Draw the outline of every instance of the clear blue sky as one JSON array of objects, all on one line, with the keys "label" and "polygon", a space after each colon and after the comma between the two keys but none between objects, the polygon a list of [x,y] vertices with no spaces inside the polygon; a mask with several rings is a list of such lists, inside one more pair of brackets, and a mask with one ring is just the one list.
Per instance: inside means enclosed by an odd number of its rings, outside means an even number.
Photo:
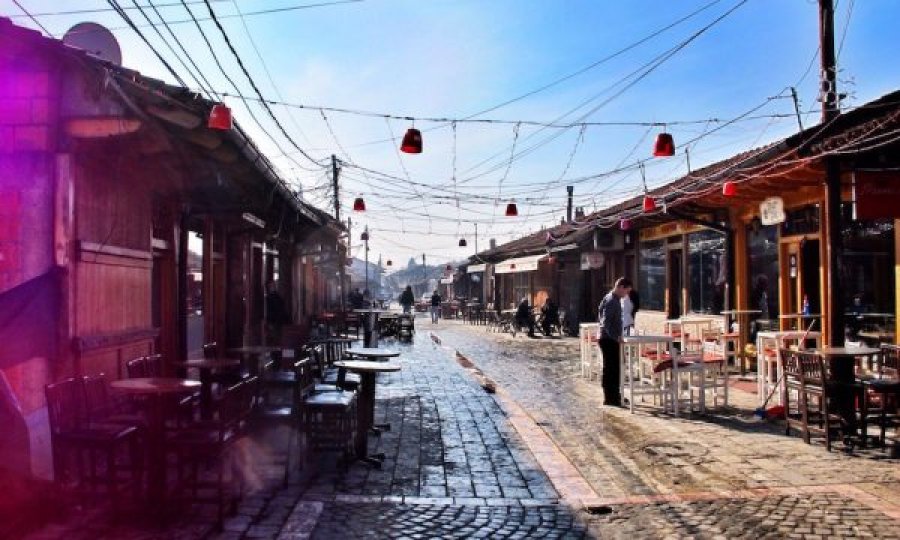
[{"label": "clear blue sky", "polygon": [[[368,0],[361,2],[245,17],[246,24],[272,75],[278,93],[288,102],[417,116],[466,117],[582,68],[711,2],[699,1],[489,0]],[[565,185],[584,176],[604,172],[649,154],[656,130],[643,127],[589,127],[566,169],[580,130],[544,130],[522,125],[516,153],[540,141],[541,145],[509,164],[514,125],[457,125],[456,152],[457,187],[453,189],[453,132],[447,125],[425,133],[425,154],[399,157],[392,143],[363,144],[402,135],[409,123],[328,112],[330,131],[318,111],[274,109],[297,142],[319,160],[333,153],[347,161],[432,187],[381,179],[345,167],[342,202],[346,210],[357,194],[365,197],[369,212],[353,216],[356,225],[372,226],[372,253],[404,264],[411,255],[427,252],[433,261],[463,258],[474,250],[472,219],[479,219],[479,249],[493,236],[501,242],[559,220],[564,212]],[[615,99],[586,117],[590,121],[652,121],[734,118],[796,84],[804,110],[816,110],[818,58],[804,78],[818,44],[817,5],[811,0],[751,0]],[[838,0],[837,5],[837,42],[845,35],[839,60],[842,90],[851,94],[844,106],[858,105],[900,87],[895,63],[900,54],[896,25],[900,18],[900,3],[895,0]],[[617,58],[546,91],[484,115],[489,118],[550,121],[557,118],[683,40],[739,2],[721,0],[702,13]],[[288,160],[264,134],[272,134],[284,150],[292,149],[258,107],[254,111],[264,127],[255,126],[238,98],[225,98],[238,119],[290,179],[302,186],[310,200],[329,209],[326,174],[299,156]],[[707,137],[690,149],[694,168],[795,132],[796,119],[762,119],[736,124]],[[78,21],[92,20],[111,27],[122,45],[125,65],[171,82],[172,78],[115,13],[38,17],[56,37]],[[597,180],[576,180],[576,203],[591,210],[640,191],[640,176],[631,171]],[[232,92],[192,23],[171,26],[217,90]],[[239,18],[225,18],[222,23],[267,98],[278,99]],[[250,12],[324,0],[213,0],[218,15]],[[104,0],[19,0],[34,13],[108,7]],[[227,71],[247,95],[253,94],[211,21],[202,23]],[[686,172],[683,154],[651,163],[646,172],[651,187]],[[153,0],[155,4],[177,3],[159,9],[170,22],[188,18],[179,0]],[[756,114],[789,113],[794,109],[789,99],[768,101]],[[669,127],[677,142],[689,140],[704,130],[702,125]],[[185,72],[149,27],[146,35],[178,70]],[[518,197],[520,219],[501,216],[509,198]],[[3,14],[21,15],[10,0],[2,0]],[[571,122],[589,111],[589,105],[564,118]],[[467,236],[469,248],[457,248],[457,234]],[[207,14],[204,4],[190,4],[198,16]],[[803,117],[808,126],[817,120],[817,113]],[[140,23],[144,22],[137,11],[128,11]],[[26,18],[15,22],[33,26]],[[426,130],[435,124],[419,123]]]}]

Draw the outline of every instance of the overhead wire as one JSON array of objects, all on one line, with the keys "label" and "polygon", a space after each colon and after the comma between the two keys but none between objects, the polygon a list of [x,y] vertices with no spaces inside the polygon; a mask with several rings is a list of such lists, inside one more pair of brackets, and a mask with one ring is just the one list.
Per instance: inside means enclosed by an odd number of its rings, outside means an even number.
[{"label": "overhead wire", "polygon": [[23,16],[28,18],[42,30],[46,34],[51,37],[55,37],[37,18],[38,14],[33,14],[28,11],[18,0],[12,0],[15,5],[23,12]]}]

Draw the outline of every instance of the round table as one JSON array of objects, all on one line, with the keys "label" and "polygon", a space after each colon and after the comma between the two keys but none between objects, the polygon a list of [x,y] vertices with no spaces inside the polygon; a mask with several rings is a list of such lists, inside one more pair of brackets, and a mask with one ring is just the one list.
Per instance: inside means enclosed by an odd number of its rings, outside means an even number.
[{"label": "round table", "polygon": [[[367,444],[368,432],[376,427],[374,423],[375,392],[376,386],[376,375],[380,373],[401,371],[401,365],[389,362],[380,362],[357,360],[335,361],[334,366],[340,369],[345,369],[359,374],[361,379],[358,408],[358,419],[357,456],[364,461],[380,466],[384,458],[384,454],[374,455],[368,455]],[[377,428],[386,431],[391,430],[388,424]]]},{"label": "round table", "polygon": [[148,498],[152,504],[162,511],[164,506],[166,485],[165,435],[165,398],[172,396],[179,396],[192,393],[200,389],[201,382],[177,378],[155,377],[116,380],[111,382],[109,387],[118,392],[148,398],[140,401],[147,407]]},{"label": "round table", "polygon": [[345,352],[350,355],[370,359],[383,359],[396,357],[400,356],[400,352],[395,350],[377,347],[364,347],[358,348],[348,348]]}]

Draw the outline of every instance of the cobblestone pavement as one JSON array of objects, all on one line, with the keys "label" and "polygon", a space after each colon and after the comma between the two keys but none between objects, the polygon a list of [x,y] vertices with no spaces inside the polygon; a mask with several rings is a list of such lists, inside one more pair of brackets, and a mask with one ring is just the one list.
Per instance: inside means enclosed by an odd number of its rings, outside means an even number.
[{"label": "cobblestone pavement", "polygon": [[[533,340],[488,332],[484,329],[446,321],[436,333],[445,347],[457,351],[497,386],[499,399],[512,401],[554,444],[595,492],[583,497],[580,503],[597,513],[590,521],[604,536],[620,534],[615,531],[638,531],[648,536],[726,534],[721,532],[739,508],[759,508],[756,518],[743,521],[758,536],[782,534],[765,516],[773,508],[795,508],[790,513],[779,510],[776,515],[796,513],[796,500],[811,497],[822,504],[811,508],[812,516],[834,516],[840,508],[849,508],[853,514],[839,513],[839,518],[864,537],[868,531],[880,537],[888,532],[875,526],[885,520],[900,519],[900,462],[880,450],[853,453],[827,452],[822,444],[805,445],[798,437],[785,437],[781,426],[750,420],[756,397],[734,389],[731,398],[738,406],[712,414],[674,418],[643,407],[634,414],[623,409],[604,407],[598,382],[582,379],[578,362],[578,340]],[[673,515],[690,515],[702,529],[672,529]],[[788,527],[795,520],[785,519]]]}]

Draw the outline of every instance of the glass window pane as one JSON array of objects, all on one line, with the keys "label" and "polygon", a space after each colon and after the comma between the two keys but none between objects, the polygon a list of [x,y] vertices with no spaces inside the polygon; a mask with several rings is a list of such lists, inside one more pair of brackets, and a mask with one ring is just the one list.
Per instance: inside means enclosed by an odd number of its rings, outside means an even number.
[{"label": "glass window pane", "polygon": [[665,307],[665,290],[666,286],[665,275],[665,248],[663,240],[658,241],[642,242],[640,248],[640,255],[638,288],[641,298],[641,309],[662,311]]},{"label": "glass window pane", "polygon": [[748,276],[749,282],[747,286],[751,294],[748,308],[761,311],[758,319],[769,320],[777,320],[779,314],[778,293],[779,266],[778,259],[778,226],[762,226],[758,224],[747,226],[747,244],[749,271]]},{"label": "glass window pane", "polygon": [[689,277],[689,308],[691,312],[719,314],[723,308],[724,288],[727,279],[727,271],[725,263],[725,238],[723,234],[712,230],[706,230],[688,235]]}]

